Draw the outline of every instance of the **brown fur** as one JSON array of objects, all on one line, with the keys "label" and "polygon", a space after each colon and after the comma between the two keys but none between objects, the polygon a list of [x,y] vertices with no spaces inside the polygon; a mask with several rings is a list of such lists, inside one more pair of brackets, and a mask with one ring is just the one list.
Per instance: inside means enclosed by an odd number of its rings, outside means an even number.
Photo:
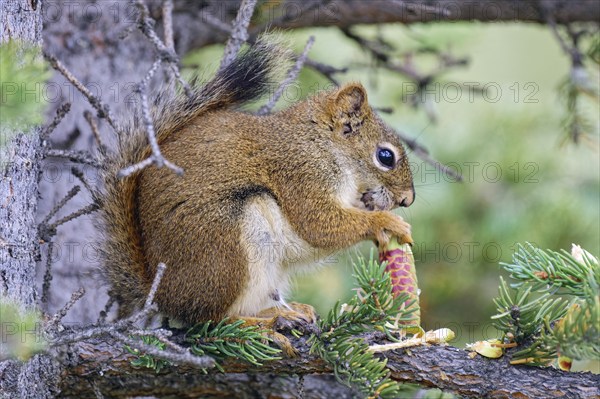
[{"label": "brown fur", "polygon": [[[218,320],[229,314],[228,310],[241,295],[249,278],[248,256],[240,240],[243,235],[241,224],[248,203],[257,198],[272,198],[296,234],[313,248],[329,251],[346,248],[360,241],[370,239],[385,243],[391,233],[410,243],[410,228],[402,219],[388,211],[401,204],[410,205],[414,198],[412,179],[405,153],[399,140],[368,106],[365,90],[360,84],[350,84],[331,92],[323,92],[284,111],[261,117],[228,109],[230,94],[217,89],[220,77],[211,82],[213,90],[208,97],[182,116],[176,108],[163,107],[163,121],[158,124],[158,139],[164,156],[184,169],[184,176],[178,176],[166,168],[149,167],[121,181],[113,177],[119,169],[143,159],[150,154],[143,132],[134,129],[123,141],[120,154],[113,160],[106,175],[106,190],[103,196],[102,219],[107,238],[105,249],[107,274],[123,315],[130,313],[144,302],[159,262],[167,263],[167,268],[155,299],[162,313],[189,324],[210,319]],[[400,160],[392,170],[384,171],[376,167],[373,158],[377,145],[390,142],[398,151]]]}]

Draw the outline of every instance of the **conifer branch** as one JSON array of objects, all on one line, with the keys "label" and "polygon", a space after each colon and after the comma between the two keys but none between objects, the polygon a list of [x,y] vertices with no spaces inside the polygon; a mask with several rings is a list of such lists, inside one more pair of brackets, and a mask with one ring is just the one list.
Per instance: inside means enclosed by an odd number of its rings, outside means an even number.
[{"label": "conifer branch", "polygon": [[541,250],[528,243],[524,245],[519,244],[511,262],[502,265],[516,281],[511,288],[501,278],[500,295],[495,300],[499,313],[492,317],[496,322],[496,327],[505,333],[505,342],[515,342],[518,346],[509,352],[512,364],[524,364],[546,366],[555,363],[558,367],[566,370],[570,369],[571,358],[600,360],[600,327],[597,322],[600,318],[600,269],[597,258],[578,247],[574,246],[572,255],[564,251]]},{"label": "conifer branch", "polygon": [[372,252],[369,261],[360,258],[354,265],[354,275],[360,288],[347,304],[337,304],[320,324],[321,334],[314,335],[308,340],[311,345],[311,352],[317,354],[333,368],[335,376],[340,382],[353,386],[367,397],[397,398],[403,388],[390,378],[390,372],[386,367],[386,363],[375,357],[368,344],[360,335],[376,332],[382,332],[394,342],[400,338],[389,328],[398,320],[410,320],[417,307],[403,306],[410,298],[405,292],[394,298],[392,287],[392,278],[385,270],[385,264],[381,265],[376,261]]}]

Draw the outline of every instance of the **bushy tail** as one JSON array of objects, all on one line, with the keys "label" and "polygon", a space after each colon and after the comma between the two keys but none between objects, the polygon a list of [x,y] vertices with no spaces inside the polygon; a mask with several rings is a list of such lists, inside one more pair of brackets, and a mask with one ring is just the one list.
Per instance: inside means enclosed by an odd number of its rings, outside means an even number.
[{"label": "bushy tail", "polygon": [[[110,295],[120,304],[120,315],[125,316],[143,303],[147,294],[148,285],[154,277],[147,274],[157,265],[147,265],[144,258],[143,245],[136,208],[136,190],[139,172],[133,174],[121,179],[117,177],[119,170],[142,161],[151,155],[143,122],[135,117],[133,123],[120,134],[118,152],[107,157],[103,173],[104,181],[103,191],[96,194],[101,206],[99,213],[99,230],[105,235],[101,252],[104,264],[102,271],[111,285]],[[286,49],[271,39],[262,38],[238,56],[231,64],[216,74],[214,78],[202,87],[194,86],[190,97],[185,94],[161,94],[157,97],[153,111],[153,121],[159,145],[170,135],[175,133],[192,120],[211,110],[226,108],[254,100],[268,92],[275,82],[282,63],[287,63],[290,58]],[[177,163],[177,159],[172,159],[171,162]]]}]

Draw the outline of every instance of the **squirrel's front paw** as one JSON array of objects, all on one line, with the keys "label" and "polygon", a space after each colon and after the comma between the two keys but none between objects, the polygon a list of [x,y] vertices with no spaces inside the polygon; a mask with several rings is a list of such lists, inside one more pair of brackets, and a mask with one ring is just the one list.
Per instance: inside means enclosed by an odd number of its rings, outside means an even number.
[{"label": "squirrel's front paw", "polygon": [[411,226],[400,217],[390,212],[378,212],[374,217],[374,223],[373,232],[378,245],[382,247],[386,246],[392,236],[397,237],[400,244],[407,243],[412,244],[413,240],[411,236]]}]

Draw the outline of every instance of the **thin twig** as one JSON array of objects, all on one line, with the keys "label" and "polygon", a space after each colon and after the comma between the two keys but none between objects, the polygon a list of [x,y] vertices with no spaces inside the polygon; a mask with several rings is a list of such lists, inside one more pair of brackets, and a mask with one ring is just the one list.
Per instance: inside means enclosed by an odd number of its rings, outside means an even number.
[{"label": "thin twig", "polygon": [[150,80],[162,62],[161,60],[156,60],[148,72],[139,84],[137,90],[141,100],[141,105],[142,117],[148,140],[153,154],[148,158],[134,165],[124,168],[118,173],[119,177],[125,177],[135,172],[140,170],[153,163],[159,168],[165,166],[173,170],[177,175],[183,175],[183,169],[165,159],[162,154],[157,140],[150,110],[147,92]]},{"label": "thin twig", "polygon": [[[64,217],[53,223],[49,224],[50,219],[57,214],[57,212],[65,206],[67,202],[71,200],[74,196],[78,194],[81,189],[81,186],[77,185],[72,188],[69,191],[53,208],[40,223],[38,227],[39,236],[43,241],[52,242],[51,239],[56,233],[57,227],[80,216],[88,214],[93,212],[99,208],[99,204],[95,203],[89,205]],[[86,185],[87,188],[91,190],[90,185]],[[84,185],[87,184],[83,178]]]},{"label": "thin twig", "polygon": [[163,24],[164,32],[164,41],[166,48],[167,48],[174,52],[174,45],[173,22],[172,16],[173,8],[173,0],[163,0],[162,11]]},{"label": "thin twig", "polygon": [[[417,71],[412,62],[413,52],[405,54],[403,63],[397,62],[390,56],[390,52],[394,50],[392,46],[381,39],[375,40],[369,40],[355,33],[349,28],[339,28],[346,36],[354,41],[367,51],[379,62],[381,67],[399,73],[412,80],[415,84],[417,89],[415,93],[412,93],[406,97],[414,107],[422,104],[425,111],[431,121],[436,122],[436,115],[433,109],[431,101],[426,97],[422,97],[428,87],[438,79],[440,75],[453,67],[468,65],[468,59],[464,58],[456,58],[447,53],[443,53],[435,49],[427,49],[427,51],[435,54],[439,60],[439,66],[427,73]],[[433,162],[435,165],[435,161],[423,154],[427,162]],[[455,177],[457,176],[448,169],[444,172]]]},{"label": "thin twig", "polygon": [[214,366],[214,359],[208,356],[200,356],[194,355],[187,351],[185,353],[181,353],[164,350],[151,345],[146,344],[139,340],[133,339],[126,335],[116,331],[111,331],[110,335],[134,349],[159,358],[170,361],[177,364],[186,364],[201,368],[208,368]]},{"label": "thin twig", "polygon": [[[583,65],[583,55],[575,44],[569,45],[560,33],[556,22],[550,10],[546,10],[546,21],[549,26],[552,33],[557,40],[562,50],[570,57],[571,61],[573,67]],[[577,41],[571,31],[567,30],[573,42]]]},{"label": "thin twig", "polygon": [[[119,341],[138,351],[179,364],[186,364],[202,368],[209,368],[214,366],[214,359],[208,356],[198,356],[190,353],[188,349],[174,343],[166,339],[172,332],[163,329],[153,330],[147,330],[131,329],[131,324],[122,324],[116,323],[110,326],[91,326],[79,331],[71,331],[56,338],[51,342],[53,346],[65,345],[108,334]],[[149,336],[153,336],[165,343],[169,350],[163,350],[151,345],[148,345],[139,340],[130,338],[130,335]]]},{"label": "thin twig", "polygon": [[581,93],[589,95],[597,100],[598,96],[597,91],[594,89],[586,72],[584,64],[585,55],[579,48],[581,36],[585,35],[589,31],[585,30],[576,31],[568,24],[564,25],[566,33],[570,41],[569,44],[560,32],[554,16],[554,7],[556,6],[551,3],[542,3],[542,9],[546,22],[559,44],[564,53],[569,57],[571,62],[569,80],[565,87],[566,92],[567,116],[565,125],[568,131],[568,135],[574,143],[578,143],[583,137],[590,144],[596,144],[593,147],[597,148],[598,144],[597,140],[590,140],[591,136],[587,131],[586,121],[581,112]]},{"label": "thin twig", "polygon": [[174,50],[163,43],[154,30],[155,21],[151,18],[149,9],[143,0],[136,0],[135,4],[139,11],[140,15],[138,26],[140,30],[150,41],[155,47],[157,49],[160,60],[168,63],[171,72],[184,89],[185,92],[188,97],[192,96],[192,91],[189,85],[185,82],[181,76],[178,65],[179,60]]},{"label": "thin twig", "polygon": [[185,353],[189,350],[188,349],[175,343],[170,340],[165,336],[163,336],[155,335],[157,339],[163,343],[168,347],[174,351],[177,352],[181,353]]},{"label": "thin twig", "polygon": [[163,263],[158,263],[157,270],[150,290],[145,302],[143,310],[149,309],[152,304],[159,285],[166,269],[166,265]]},{"label": "thin twig", "polygon": [[159,52],[159,56],[161,60],[168,61],[177,60],[176,54],[169,49],[161,40],[156,33],[154,29],[155,21],[151,18],[149,9],[143,0],[136,0],[135,4],[140,13],[139,26],[140,31],[146,36]]},{"label": "thin twig", "polygon": [[70,299],[63,307],[63,308],[52,317],[49,322],[49,326],[57,326],[58,324],[64,317],[77,301],[82,298],[86,291],[82,286],[76,291],[72,294]]},{"label": "thin twig", "polygon": [[[52,342],[53,346],[58,346],[83,341],[91,338],[108,334],[114,331],[129,331],[138,320],[147,316],[147,314],[142,312],[138,312],[130,317],[118,321],[112,324],[106,325],[90,325],[80,328],[73,327],[67,332],[55,338]],[[153,307],[152,311],[156,311],[156,307]]]},{"label": "thin twig", "polygon": [[107,148],[104,144],[100,136],[98,125],[91,112],[87,110],[83,114],[90,127],[95,138],[99,153],[104,157],[107,152]]},{"label": "thin twig", "polygon": [[223,58],[222,58],[219,70],[222,70],[230,64],[234,60],[242,45],[242,44],[248,40],[248,27],[256,5],[257,0],[242,0],[241,4],[235,19],[230,37],[226,45]]},{"label": "thin twig", "polygon": [[[195,356],[187,349],[168,340],[172,332],[164,329],[150,330],[142,330],[133,328],[136,322],[157,310],[156,306],[153,302],[157,290],[166,269],[165,263],[160,263],[157,267],[156,274],[142,310],[134,315],[110,325],[96,325],[88,326],[82,329],[72,329],[67,333],[57,336],[52,342],[53,346],[58,346],[72,343],[107,334],[131,347],[141,352],[179,364],[187,364],[202,368],[214,367],[214,359],[208,356]],[[57,325],[71,307],[84,293],[79,291],[74,294],[68,304],[50,320],[50,325]],[[151,345],[145,344],[141,341],[133,339],[128,335],[153,336],[165,343],[169,350],[163,350]]]},{"label": "thin twig", "polygon": [[153,158],[151,157],[135,164],[122,169],[119,171],[117,176],[120,178],[123,178],[128,176],[145,168],[153,163]]},{"label": "thin twig", "polygon": [[85,178],[82,172],[78,169],[74,167],[71,168],[71,173],[76,177],[89,192],[94,193],[95,191],[91,186],[87,180]]},{"label": "thin twig", "polygon": [[85,215],[90,214],[99,209],[99,205],[95,203],[92,203],[68,215],[49,225],[46,227],[51,231],[55,231],[57,227],[79,217]]},{"label": "thin twig", "polygon": [[[113,332],[118,331],[130,331],[136,323],[142,319],[147,318],[158,310],[156,304],[152,304],[149,306],[145,306],[141,311],[137,312],[130,316],[109,325],[91,325],[80,328],[72,327],[69,332],[55,338],[52,343],[54,346],[58,346],[81,341]],[[105,309],[105,310],[109,309],[110,300]],[[155,276],[155,282],[158,280]],[[158,275],[159,270],[157,270]]]},{"label": "thin twig", "polygon": [[[164,35],[164,43],[166,48],[175,55],[174,45],[173,24],[172,18],[173,6],[173,0],[163,0],[162,9],[162,16]],[[175,74],[172,68],[168,68],[167,71],[167,85],[172,89],[175,87],[171,85],[175,78]]]},{"label": "thin twig", "polygon": [[[443,53],[433,50],[432,52],[438,56],[440,62],[438,67],[428,73],[422,73],[417,71],[409,61],[403,64],[393,61],[387,51],[384,50],[383,45],[379,42],[366,39],[347,28],[340,29],[346,36],[354,41],[371,54],[376,60],[381,62],[382,66],[389,70],[399,73],[416,82],[419,88],[426,88],[430,83],[434,82],[435,78],[453,67],[464,66],[468,64],[468,58],[456,58],[447,53]],[[410,61],[412,54],[410,53],[404,56]],[[386,42],[384,47],[391,47]]]},{"label": "thin twig", "polygon": [[260,108],[257,113],[259,115],[265,115],[271,112],[277,102],[288,86],[295,81],[303,66],[306,61],[309,51],[313,45],[315,40],[315,36],[310,36],[306,44],[302,53],[297,59],[295,64],[288,72],[287,76],[284,81],[280,84],[278,88],[268,103]]},{"label": "thin twig", "polygon": [[76,163],[85,164],[98,168],[102,165],[90,154],[86,152],[82,151],[63,150],[57,149],[50,149],[46,151],[46,157],[54,157],[65,158],[71,161]]},{"label": "thin twig", "polygon": [[54,245],[54,241],[50,240],[48,244],[47,250],[48,250],[46,262],[46,266],[43,281],[41,303],[45,304],[48,302],[50,286],[53,276],[51,272],[52,262],[52,257]]},{"label": "thin twig", "polygon": [[74,187],[70,189],[68,193],[59,201],[42,221],[40,224],[47,224],[52,217],[63,207],[64,207],[66,203],[76,195],[78,194],[81,188],[80,186],[74,186]]},{"label": "thin twig", "polygon": [[378,344],[370,345],[367,351],[373,353],[378,353],[405,348],[429,344],[445,344],[454,338],[454,334],[449,328],[442,328],[440,329],[427,331],[423,336],[416,336],[402,341],[385,344]]},{"label": "thin twig", "polygon": [[42,140],[46,140],[55,129],[60,122],[62,121],[65,116],[70,110],[71,106],[71,102],[65,102],[56,110],[56,114],[52,122],[46,127],[41,135]]},{"label": "thin twig", "polygon": [[155,165],[160,168],[164,165],[164,159],[159,148],[149,107],[149,103],[146,91],[147,91],[149,82],[152,77],[160,65],[162,61],[156,60],[146,75],[140,83],[137,90],[141,98],[141,106],[143,121],[146,129],[147,137],[151,147]]},{"label": "thin twig", "polygon": [[154,305],[135,313],[129,317],[119,320],[114,323],[106,325],[102,324],[98,325],[90,325],[79,328],[80,327],[73,327],[67,332],[55,338],[52,342],[53,346],[57,346],[74,343],[110,333],[114,331],[128,331],[132,329],[135,324],[140,320],[147,317],[152,313],[157,311],[157,307]]},{"label": "thin twig", "polygon": [[[168,347],[175,351],[175,352],[184,353],[188,351],[188,349],[173,342],[169,339],[174,333],[170,330],[160,328],[151,331],[151,335],[156,338],[163,343]],[[131,335],[148,335],[148,330],[130,330],[129,333]]]},{"label": "thin twig", "polygon": [[384,51],[374,42],[356,34],[348,28],[340,28],[343,34],[354,41],[374,56],[376,60],[380,61],[386,68],[402,74],[408,78],[417,82],[423,82],[427,77],[420,74],[411,67],[397,63],[392,63],[388,54]]},{"label": "thin twig", "polygon": [[116,131],[117,131],[116,125],[111,115],[108,105],[102,103],[100,99],[94,95],[54,56],[45,52],[44,51],[44,56],[51,66],[58,71],[81,93],[85,96],[92,107],[96,109],[98,117],[106,119],[110,126]]},{"label": "thin twig", "polygon": [[[157,338],[162,338],[166,339],[173,336],[173,332],[170,330],[162,328],[157,328],[159,329],[153,329],[152,332],[152,336],[153,336]],[[128,332],[132,335],[146,335],[148,334],[148,330],[146,329],[130,329]]]}]

